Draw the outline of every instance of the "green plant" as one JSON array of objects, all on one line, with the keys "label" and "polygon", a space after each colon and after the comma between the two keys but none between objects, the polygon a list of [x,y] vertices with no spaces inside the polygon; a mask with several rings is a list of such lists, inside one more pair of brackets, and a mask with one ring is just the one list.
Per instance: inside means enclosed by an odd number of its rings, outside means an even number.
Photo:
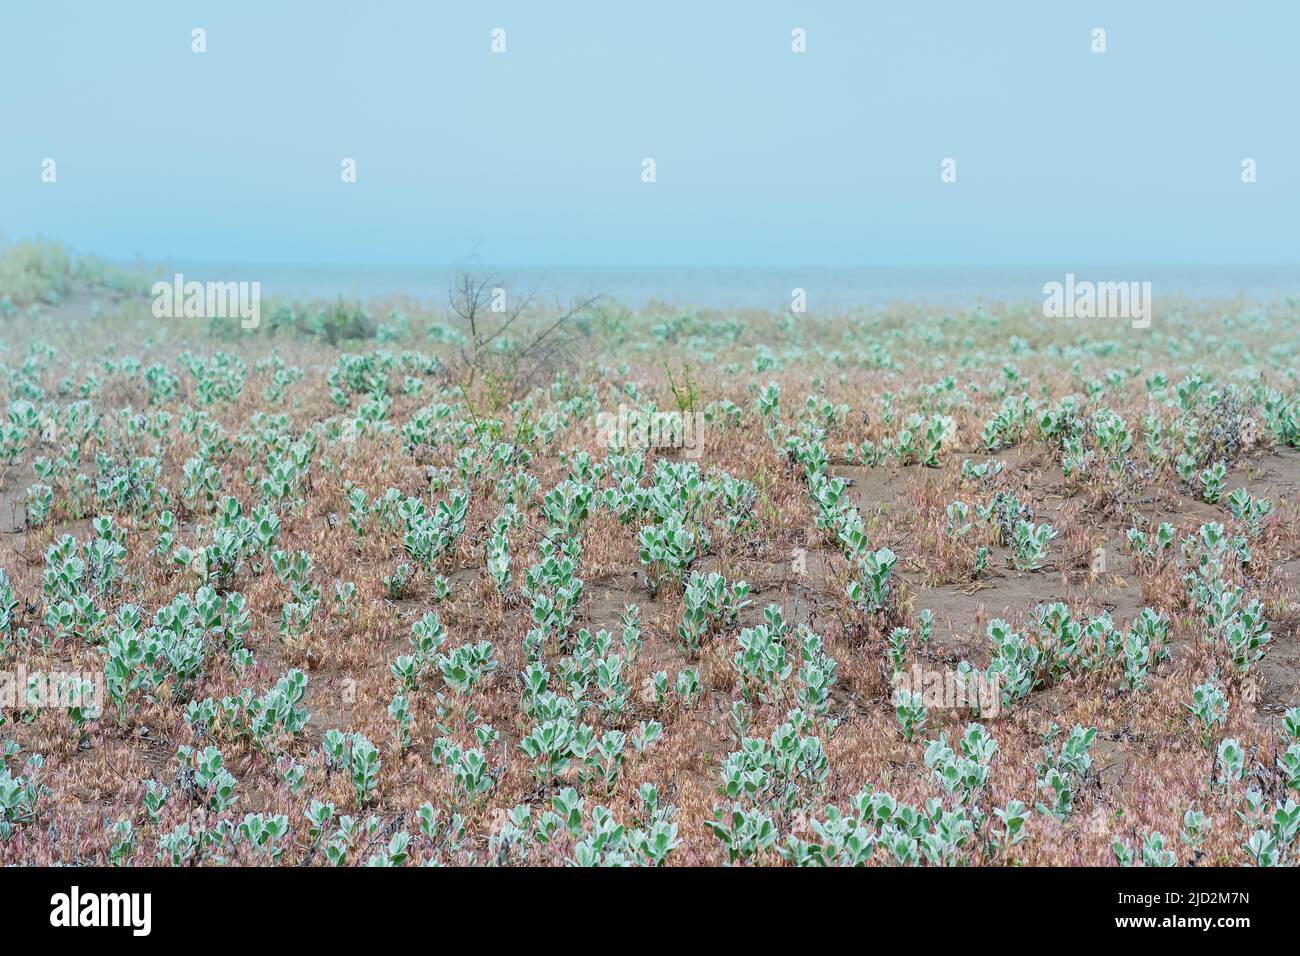
[{"label": "green plant", "polygon": [[911,742],[919,733],[923,731],[927,721],[927,712],[924,702],[923,696],[920,692],[901,689],[894,694],[895,715],[905,740]]},{"label": "green plant", "polygon": [[1216,727],[1221,726],[1225,723],[1228,711],[1228,701],[1221,688],[1213,681],[1208,681],[1193,688],[1192,704],[1187,706],[1193,725],[1199,728],[1202,743],[1207,747],[1211,744]]},{"label": "green plant", "polygon": [[1049,742],[1044,749],[1045,760],[1038,765],[1038,787],[1044,798],[1035,805],[1039,812],[1054,817],[1063,822],[1068,819],[1074,808],[1074,796],[1090,770],[1092,762],[1090,750],[1097,730],[1076,725],[1062,744],[1059,753]]},{"label": "green plant", "polygon": [[885,607],[890,595],[889,581],[893,569],[897,562],[897,556],[887,548],[882,548],[872,552],[868,552],[861,556],[857,563],[858,576],[847,585],[847,594],[851,603],[869,613],[873,613]]},{"label": "green plant", "polygon": [[1212,503],[1216,503],[1222,498],[1226,481],[1226,464],[1222,461],[1218,461],[1215,465],[1205,468],[1199,475],[1202,496],[1205,501]]},{"label": "green plant", "polygon": [[1050,524],[1035,525],[1029,521],[1016,521],[1011,539],[1014,557],[1014,563],[1017,570],[1026,571],[1037,570],[1047,558],[1048,544],[1058,534]]},{"label": "green plant", "polygon": [[643,527],[640,532],[640,561],[649,569],[648,580],[652,592],[657,590],[665,579],[679,580],[696,556],[696,543],[694,535],[676,515],[670,515],[662,524]]}]

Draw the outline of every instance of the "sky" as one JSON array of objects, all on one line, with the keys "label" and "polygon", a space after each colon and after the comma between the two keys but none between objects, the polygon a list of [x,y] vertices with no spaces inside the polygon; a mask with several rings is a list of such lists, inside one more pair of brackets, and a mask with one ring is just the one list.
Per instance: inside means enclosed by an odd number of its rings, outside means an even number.
[{"label": "sky", "polygon": [[[0,232],[11,241],[40,234],[105,257],[342,263],[446,262],[466,258],[525,265],[964,266],[1052,263],[1293,264],[1300,260],[1299,2],[1271,2],[873,2],[502,2],[99,0],[0,0]],[[1257,182],[1242,183],[1244,158],[1255,159]],[[1106,52],[1092,52],[1094,27],[1105,29]],[[806,53],[791,50],[794,29],[806,30]],[[193,29],[205,30],[206,53],[192,52]],[[956,161],[956,182],[941,182],[942,162]],[[492,30],[505,30],[505,53],[492,52]],[[41,181],[45,159],[55,159],[56,182]],[[356,162],[356,182],[341,181],[346,158]],[[655,161],[655,182],[642,182],[645,158]]]}]

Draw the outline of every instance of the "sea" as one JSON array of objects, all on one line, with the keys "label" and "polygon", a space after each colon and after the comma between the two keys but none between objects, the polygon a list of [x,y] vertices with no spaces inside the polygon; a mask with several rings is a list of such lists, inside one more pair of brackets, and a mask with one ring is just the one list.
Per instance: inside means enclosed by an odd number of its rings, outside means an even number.
[{"label": "sea", "polygon": [[[1084,282],[1150,282],[1152,299],[1240,299],[1245,303],[1277,303],[1300,299],[1300,266],[1012,266],[1008,267],[830,266],[753,267],[749,266],[521,266],[472,264],[464,268],[494,278],[509,296],[530,294],[548,300],[599,294],[633,309],[655,304],[685,309],[789,309],[801,289],[807,313],[876,309],[901,303],[951,309],[998,303],[1042,303],[1047,282],[1065,283],[1067,273]],[[259,281],[263,297],[282,296],[304,300],[346,298],[365,302],[397,295],[435,304],[446,303],[455,267],[448,264],[239,263],[200,260],[167,262],[149,269],[152,277],[170,279],[178,271],[189,281]]]}]

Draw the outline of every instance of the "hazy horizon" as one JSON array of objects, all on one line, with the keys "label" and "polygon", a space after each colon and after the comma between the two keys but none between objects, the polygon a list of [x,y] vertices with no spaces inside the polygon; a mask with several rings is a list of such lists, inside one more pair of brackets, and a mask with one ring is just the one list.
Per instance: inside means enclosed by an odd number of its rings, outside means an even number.
[{"label": "hazy horizon", "polygon": [[[1082,281],[1150,281],[1155,298],[1244,299],[1257,302],[1278,301],[1300,295],[1300,266],[1143,266],[1121,265],[945,266],[941,265],[801,266],[716,266],[687,264],[644,266],[545,265],[473,262],[460,264],[477,273],[494,275],[517,294],[535,288],[542,298],[601,292],[630,307],[655,301],[702,308],[747,308],[788,309],[793,289],[803,289],[810,310],[872,308],[898,303],[962,307],[980,302],[1039,302],[1046,282],[1061,281],[1070,272]],[[444,300],[457,263],[261,263],[172,259],[144,264],[150,277],[170,280],[176,271],[199,281],[259,281],[264,294],[309,299],[355,298],[366,300],[401,294],[424,300]]]}]

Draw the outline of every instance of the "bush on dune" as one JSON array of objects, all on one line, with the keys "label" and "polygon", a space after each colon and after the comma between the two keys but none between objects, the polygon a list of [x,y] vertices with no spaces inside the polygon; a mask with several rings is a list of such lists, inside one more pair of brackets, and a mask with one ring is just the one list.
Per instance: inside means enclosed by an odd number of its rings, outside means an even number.
[{"label": "bush on dune", "polygon": [[0,298],[15,306],[25,306],[37,301],[56,305],[71,288],[73,276],[72,260],[66,249],[59,243],[40,240],[25,240],[5,249],[0,258]]},{"label": "bush on dune", "polygon": [[147,287],[141,275],[129,269],[124,269],[93,257],[75,256],[60,242],[38,239],[21,241],[0,250],[0,313],[13,315],[18,308],[34,304],[57,305],[76,287],[83,286],[93,290],[101,289],[122,293],[142,293]]}]

